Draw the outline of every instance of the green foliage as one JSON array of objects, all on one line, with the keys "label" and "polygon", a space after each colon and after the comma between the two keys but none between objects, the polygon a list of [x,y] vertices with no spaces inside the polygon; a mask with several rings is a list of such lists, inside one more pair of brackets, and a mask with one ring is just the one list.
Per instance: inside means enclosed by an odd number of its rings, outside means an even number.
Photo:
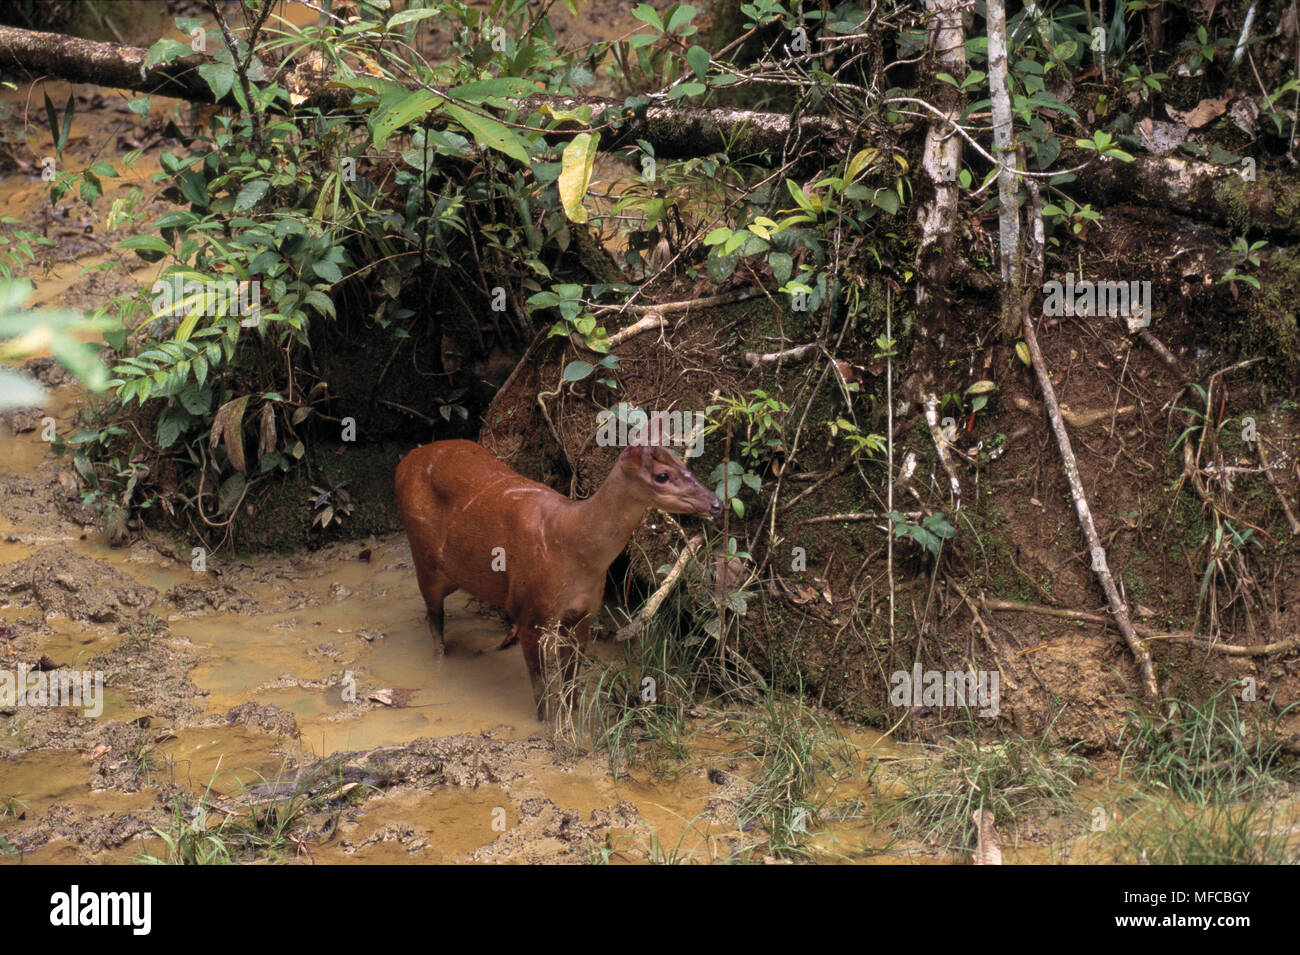
[{"label": "green foliage", "polygon": [[1212,37],[1203,23],[1196,27],[1194,35],[1186,38],[1180,44],[1180,51],[1188,68],[1194,73],[1215,62],[1215,58],[1233,48],[1234,42],[1231,37]]},{"label": "green foliage", "polygon": [[893,529],[894,538],[910,538],[937,559],[943,541],[954,538],[957,532],[941,511],[924,518],[919,523],[909,520],[907,516],[897,511],[891,511],[888,516]]},{"label": "green foliage", "polygon": [[[339,295],[359,295],[376,333],[401,341],[424,318],[406,303],[408,287],[441,270],[458,268],[535,296],[531,308],[558,307],[557,331],[575,332],[598,353],[609,349],[581,299],[582,288],[553,275],[542,254],[569,245],[558,181],[562,169],[540,131],[560,117],[521,114],[511,101],[543,87],[564,94],[592,81],[557,52],[553,30],[521,0],[497,3],[491,22],[463,3],[446,0],[392,14],[363,3],[360,21],[264,28],[254,48],[227,49],[220,30],[206,29],[212,59],[198,70],[216,97],[230,96],[244,111],[234,116],[216,115],[186,135],[171,129],[181,148],[163,152],[156,182],[175,207],[156,221],[157,233],[133,235],[117,247],[160,266],[155,285],[111,302],[101,313],[114,354],[112,392],[121,409],[136,408],[152,422],[148,453],[169,455],[182,469],[182,480],[166,504],[229,515],[254,485],[283,470],[311,466],[306,444],[330,397],[326,383],[294,369],[310,369],[314,326],[335,320]],[[300,105],[291,118],[270,109],[292,97],[266,61],[320,56],[367,122],[359,131],[351,115]],[[99,183],[118,171],[102,161],[87,169],[65,171],[50,184],[55,202],[75,190],[87,204],[100,199]],[[421,22],[436,16],[452,30],[452,47],[442,65],[427,64],[407,43]],[[150,62],[165,63],[191,54],[190,46],[165,39],[149,50]],[[138,218],[138,192],[116,199],[109,217],[117,226]],[[670,12],[662,40],[690,35],[693,12]],[[315,510],[317,524],[335,524],[345,512],[333,490]],[[569,382],[617,365],[609,355],[598,364],[572,361],[565,374]],[[445,421],[469,416],[465,406],[449,395],[432,398]],[[93,442],[110,486],[122,472],[108,457],[122,452]],[[205,25],[182,18],[176,26],[186,34]],[[147,96],[131,103],[138,116],[148,114]],[[465,236],[472,234],[474,261],[466,262]],[[329,479],[314,475],[317,486],[330,490]],[[379,49],[376,36],[396,41]]]},{"label": "green foliage", "polygon": [[6,281],[12,281],[16,271],[35,260],[34,245],[54,246],[54,240],[31,231],[13,228],[22,221],[12,216],[0,216],[0,227],[5,227],[6,233],[0,235],[0,276]]},{"label": "green foliage", "polygon": [[[22,308],[32,291],[29,282],[0,280],[0,362],[15,360],[48,349],[58,361],[92,391],[101,391],[106,387],[107,375],[92,346],[79,340],[76,333],[96,330],[97,325],[80,314],[65,310],[49,310],[27,311]],[[7,368],[0,368],[0,409],[41,405],[46,397],[43,389],[28,376]]]},{"label": "green foliage", "polygon": [[753,389],[743,396],[723,398],[705,408],[708,423],[705,434],[723,430],[740,432],[739,449],[741,460],[728,460],[716,466],[707,481],[716,485],[715,492],[720,499],[730,503],[737,516],[744,517],[745,506],[739,495],[742,485],[761,492],[762,478],[753,468],[761,463],[764,458],[783,446],[782,429],[784,417],[789,411],[788,405],[760,389]]},{"label": "green foliage", "polygon": [[1260,251],[1267,248],[1267,240],[1258,240],[1252,243],[1244,236],[1238,236],[1229,250],[1236,260],[1218,280],[1219,283],[1241,281],[1250,285],[1258,291],[1261,287],[1259,280],[1254,276],[1238,271],[1246,266],[1257,267],[1261,265]]}]

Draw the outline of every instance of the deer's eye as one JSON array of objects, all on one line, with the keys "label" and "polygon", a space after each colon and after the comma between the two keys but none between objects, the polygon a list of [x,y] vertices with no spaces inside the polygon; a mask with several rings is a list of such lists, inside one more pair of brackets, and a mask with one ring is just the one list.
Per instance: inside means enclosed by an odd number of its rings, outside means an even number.
[{"label": "deer's eye", "polygon": [[669,478],[669,474],[666,472],[661,472],[656,474],[654,478],[656,483],[663,484],[668,482]]}]

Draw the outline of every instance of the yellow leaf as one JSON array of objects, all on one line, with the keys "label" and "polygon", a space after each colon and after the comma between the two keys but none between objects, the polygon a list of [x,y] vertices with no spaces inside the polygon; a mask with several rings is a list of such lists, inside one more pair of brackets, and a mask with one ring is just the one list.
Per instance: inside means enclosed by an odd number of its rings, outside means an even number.
[{"label": "yellow leaf", "polygon": [[852,183],[875,158],[878,152],[876,148],[865,148],[854,155],[848,165],[845,177],[845,184]]},{"label": "yellow leaf", "polygon": [[585,223],[588,219],[588,214],[583,204],[588,189],[600,134],[580,133],[565,146],[562,157],[562,168],[557,185],[566,216],[575,223]]}]

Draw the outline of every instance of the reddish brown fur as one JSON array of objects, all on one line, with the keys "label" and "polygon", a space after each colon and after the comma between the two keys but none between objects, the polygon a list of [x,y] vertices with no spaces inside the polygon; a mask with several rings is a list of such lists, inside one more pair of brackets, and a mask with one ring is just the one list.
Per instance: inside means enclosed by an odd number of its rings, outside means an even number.
[{"label": "reddish brown fur", "polygon": [[545,719],[544,682],[538,644],[542,629],[557,623],[573,629],[579,648],[586,644],[592,619],[599,609],[607,570],[639,524],[648,507],[712,517],[721,510],[721,502],[692,475],[675,455],[663,448],[634,444],[623,451],[598,492],[586,500],[574,501],[513,471],[474,442],[448,439],[417,448],[404,458],[396,470],[396,493],[433,634],[443,645],[445,597],[460,588],[509,612],[532,679],[540,716]]}]

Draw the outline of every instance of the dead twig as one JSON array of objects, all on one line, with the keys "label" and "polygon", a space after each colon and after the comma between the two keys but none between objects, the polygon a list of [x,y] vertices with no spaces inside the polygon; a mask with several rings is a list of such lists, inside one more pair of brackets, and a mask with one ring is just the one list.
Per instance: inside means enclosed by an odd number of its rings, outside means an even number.
[{"label": "dead twig", "polygon": [[1184,372],[1179,361],[1168,348],[1147,329],[1143,327],[1138,334],[1142,341],[1157,354],[1174,373],[1178,375],[1181,380],[1184,376]]},{"label": "dead twig", "polygon": [[608,346],[613,349],[629,339],[644,332],[661,328],[666,325],[666,321],[660,313],[653,311],[646,314],[646,316],[632,325],[618,331],[608,338]]},{"label": "dead twig", "polygon": [[777,364],[783,362],[793,362],[807,359],[816,353],[820,347],[819,343],[814,342],[768,353],[746,352],[743,356],[746,363],[752,367],[758,367]]},{"label": "dead twig", "polygon": [[698,552],[703,542],[702,535],[697,534],[689,539],[679,555],[672,569],[661,584],[632,619],[617,631],[614,638],[616,642],[626,641],[634,637],[642,630],[646,623],[657,611],[668,595],[674,589],[681,577],[689,560]]}]

